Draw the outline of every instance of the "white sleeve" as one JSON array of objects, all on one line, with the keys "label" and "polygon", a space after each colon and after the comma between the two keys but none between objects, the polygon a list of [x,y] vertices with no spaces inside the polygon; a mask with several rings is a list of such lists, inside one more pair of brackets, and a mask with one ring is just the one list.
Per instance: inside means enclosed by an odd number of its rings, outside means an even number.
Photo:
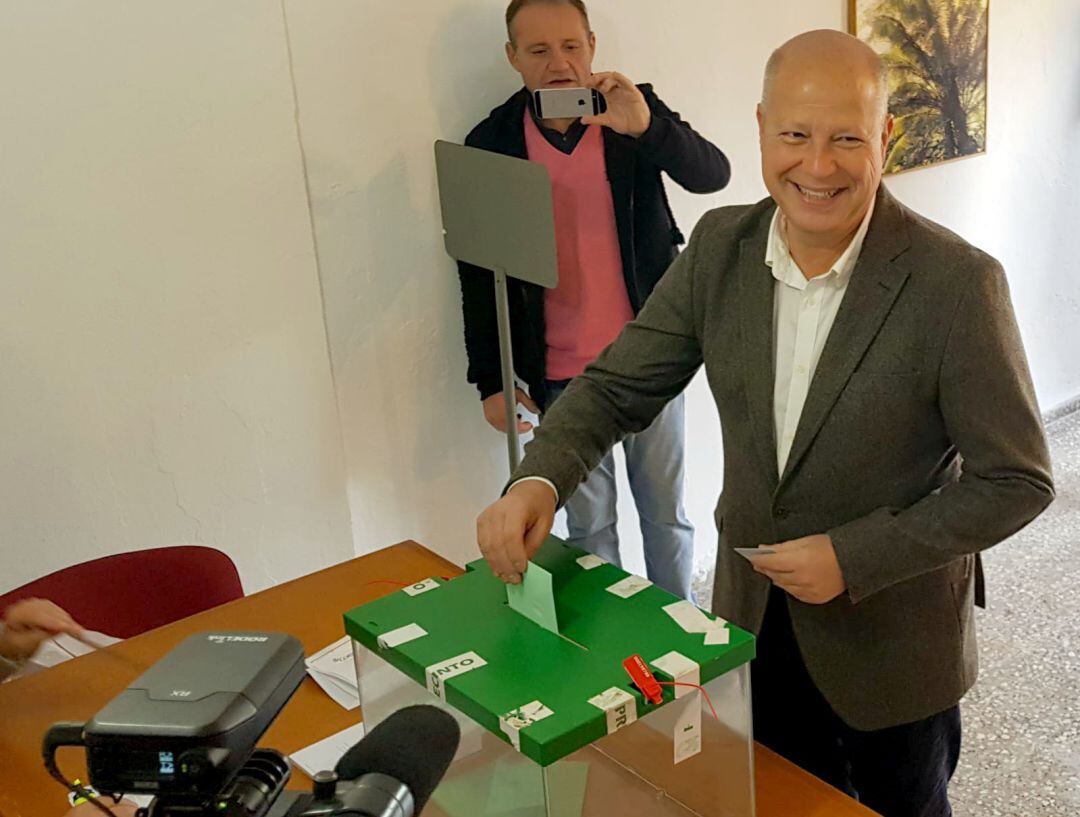
[{"label": "white sleeve", "polygon": [[551,480],[540,476],[527,476],[515,481],[507,488],[507,492],[520,483],[528,481],[538,481],[543,483],[549,487],[555,495],[556,505],[558,505],[559,499],[559,494],[557,488]]}]

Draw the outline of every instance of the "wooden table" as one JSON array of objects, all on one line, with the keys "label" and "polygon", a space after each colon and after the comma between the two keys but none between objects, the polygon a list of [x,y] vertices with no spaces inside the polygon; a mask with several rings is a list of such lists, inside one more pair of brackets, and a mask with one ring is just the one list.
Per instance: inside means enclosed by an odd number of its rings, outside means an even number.
[{"label": "wooden table", "polygon": [[[309,655],[343,635],[341,613],[396,589],[388,582],[409,583],[434,575],[457,576],[461,569],[414,542],[405,542],[269,589],[166,626],[32,676],[0,686],[0,817],[58,817],[66,811],[66,792],[44,771],[40,751],[41,739],[50,724],[60,720],[85,721],[183,638],[200,630],[285,630],[300,639]],[[873,817],[874,813],[759,745],[756,750],[757,817]],[[288,754],[357,722],[359,714],[342,710],[308,677],[266,733],[261,744]],[[59,755],[60,767],[70,777],[86,777],[81,750],[65,749]],[[290,788],[305,788],[310,784],[303,772],[294,770]]]}]

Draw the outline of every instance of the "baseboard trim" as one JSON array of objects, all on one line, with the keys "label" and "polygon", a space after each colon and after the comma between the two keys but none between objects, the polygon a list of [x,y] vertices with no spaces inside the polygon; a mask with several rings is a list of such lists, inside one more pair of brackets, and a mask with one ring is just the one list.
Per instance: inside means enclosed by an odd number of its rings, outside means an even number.
[{"label": "baseboard trim", "polygon": [[1080,410],[1080,395],[1068,400],[1067,400],[1044,412],[1043,417],[1044,424],[1047,425],[1070,416]]}]

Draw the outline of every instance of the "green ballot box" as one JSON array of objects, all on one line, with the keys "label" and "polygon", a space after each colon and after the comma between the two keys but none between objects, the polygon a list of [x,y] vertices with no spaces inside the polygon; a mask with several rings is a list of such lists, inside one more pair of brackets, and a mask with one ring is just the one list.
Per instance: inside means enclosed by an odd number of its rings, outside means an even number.
[{"label": "green ballot box", "polygon": [[[754,813],[753,756],[749,669],[755,646],[752,635],[596,557],[549,537],[530,565],[523,585],[510,591],[480,559],[454,580],[430,578],[346,613],[345,628],[353,642],[363,718],[369,729],[397,710],[413,703],[437,704],[458,718],[463,739],[453,763],[424,812],[425,817],[631,817],[635,815],[725,817],[751,817]],[[632,655],[641,657],[658,686],[642,693],[623,665]]]}]

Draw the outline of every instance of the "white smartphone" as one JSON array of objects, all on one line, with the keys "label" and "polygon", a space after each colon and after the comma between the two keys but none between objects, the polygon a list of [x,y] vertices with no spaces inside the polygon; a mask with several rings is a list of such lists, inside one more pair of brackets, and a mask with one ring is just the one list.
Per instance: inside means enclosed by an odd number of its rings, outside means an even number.
[{"label": "white smartphone", "polygon": [[595,89],[573,87],[569,88],[552,88],[535,90],[533,98],[536,114],[540,119],[559,119],[598,115],[604,113],[607,108],[603,95]]}]

